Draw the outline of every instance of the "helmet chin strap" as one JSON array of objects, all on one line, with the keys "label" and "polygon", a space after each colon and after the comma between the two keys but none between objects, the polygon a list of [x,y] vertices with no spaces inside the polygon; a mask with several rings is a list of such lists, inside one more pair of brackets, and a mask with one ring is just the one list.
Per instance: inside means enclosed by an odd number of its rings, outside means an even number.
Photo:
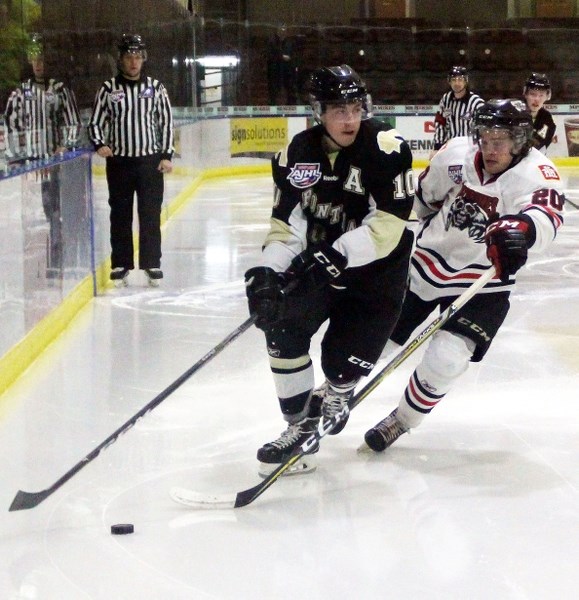
[{"label": "helmet chin strap", "polygon": [[325,125],[322,124],[323,134],[331,140],[338,148],[343,149],[346,147],[342,145],[337,142],[330,134],[327,130],[325,126]]}]

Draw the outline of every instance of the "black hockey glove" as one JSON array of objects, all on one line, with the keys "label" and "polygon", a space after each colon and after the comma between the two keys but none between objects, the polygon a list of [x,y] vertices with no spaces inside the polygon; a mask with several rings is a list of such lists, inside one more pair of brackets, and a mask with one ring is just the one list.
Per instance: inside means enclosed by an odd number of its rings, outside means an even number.
[{"label": "black hockey glove", "polygon": [[321,288],[341,275],[347,265],[347,258],[326,242],[322,241],[317,243],[309,245],[307,249],[295,258],[292,262],[289,271],[295,277],[301,279],[302,285],[302,289],[308,290]]},{"label": "black hockey glove", "polygon": [[532,220],[525,215],[506,215],[489,224],[485,233],[485,241],[487,245],[487,256],[495,268],[498,276],[503,283],[508,283],[510,275],[514,275],[527,261],[528,249],[535,240],[535,229]]},{"label": "black hockey glove", "polygon": [[285,275],[282,273],[278,273],[269,267],[255,267],[248,270],[245,274],[246,293],[248,300],[249,311],[251,316],[256,316],[256,326],[261,329],[265,330],[282,317],[284,299],[281,291],[285,283]]}]

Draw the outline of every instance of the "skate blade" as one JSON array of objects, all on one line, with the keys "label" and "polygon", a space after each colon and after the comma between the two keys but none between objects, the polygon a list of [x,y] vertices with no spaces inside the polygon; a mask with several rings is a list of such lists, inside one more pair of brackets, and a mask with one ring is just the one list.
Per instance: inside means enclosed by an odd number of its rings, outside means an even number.
[{"label": "skate blade", "polygon": [[152,287],[156,288],[159,287],[160,283],[160,280],[156,279],[149,279],[148,282],[149,286]]},{"label": "skate blade", "polygon": [[366,443],[367,442],[363,442],[357,449],[357,454],[364,455],[373,455],[377,453],[369,447]]},{"label": "skate blade", "polygon": [[[282,474],[282,477],[304,474],[315,471],[317,467],[317,460],[312,456],[305,456],[297,461]],[[259,475],[264,478],[268,477],[274,470],[281,465],[278,463],[266,463],[260,462],[258,472]]]},{"label": "skate blade", "polygon": [[114,287],[118,289],[126,287],[128,287],[128,279],[126,276],[125,278],[118,280],[113,280],[114,286]]}]

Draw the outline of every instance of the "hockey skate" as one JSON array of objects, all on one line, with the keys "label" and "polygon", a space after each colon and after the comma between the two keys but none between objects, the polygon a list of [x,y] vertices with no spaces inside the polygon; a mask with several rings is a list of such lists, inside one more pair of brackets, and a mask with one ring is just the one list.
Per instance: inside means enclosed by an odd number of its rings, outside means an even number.
[{"label": "hockey skate", "polygon": [[148,269],[144,269],[146,275],[147,275],[149,286],[154,287],[159,287],[160,281],[163,277],[163,273],[161,269],[157,268],[150,268]]},{"label": "hockey skate", "polygon": [[[317,428],[319,421],[319,417],[307,417],[293,424],[289,424],[287,428],[277,440],[267,443],[257,451],[257,459],[260,461],[259,472],[260,476],[266,477],[291,456],[292,452],[304,442]],[[283,475],[290,475],[309,472],[315,470],[317,466],[315,459],[310,455],[317,453],[319,449],[319,443],[316,442],[312,449],[289,468]]]},{"label": "hockey skate", "polygon": [[327,381],[314,391],[312,401],[318,400],[322,405],[322,418],[329,419],[333,417],[337,414],[345,411],[345,415],[341,422],[336,425],[332,430],[327,433],[330,435],[335,435],[341,432],[345,427],[349,417],[348,401],[353,395],[354,389],[344,392],[340,392],[333,389]]},{"label": "hockey skate", "polygon": [[122,267],[116,267],[111,270],[110,277],[111,280],[117,288],[124,287],[128,286],[128,281],[129,269]]},{"label": "hockey skate", "polygon": [[375,426],[366,432],[364,439],[368,447],[375,452],[381,452],[390,446],[402,435],[408,431],[400,422],[397,418],[397,408],[391,414],[381,421]]}]

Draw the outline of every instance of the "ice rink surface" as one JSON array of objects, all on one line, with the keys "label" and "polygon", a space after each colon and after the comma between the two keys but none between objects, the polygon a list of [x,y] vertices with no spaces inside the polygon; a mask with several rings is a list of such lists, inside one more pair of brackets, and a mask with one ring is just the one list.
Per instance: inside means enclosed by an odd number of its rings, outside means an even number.
[{"label": "ice rink surface", "polygon": [[[164,230],[163,283],[159,289],[148,288],[140,272],[132,272],[130,286],[98,296],[0,400],[0,598],[8,600],[323,600],[359,599],[464,600],[575,600],[579,581],[579,211],[568,203],[566,223],[550,252],[523,269],[509,316],[484,362],[472,369],[421,426],[381,455],[357,455],[364,432],[395,407],[418,357],[413,356],[356,408],[340,436],[323,438],[315,474],[282,478],[247,508],[195,511],[172,502],[167,491],[175,485],[206,493],[237,492],[259,483],[255,451],[283,431],[261,331],[252,327],[40,505],[30,510],[7,512],[17,490],[40,491],[51,485],[248,318],[242,281],[244,271],[256,263],[268,223],[272,186],[268,176],[209,181]],[[579,172],[562,169],[571,202],[579,204]],[[134,523],[134,535],[112,536],[109,528],[115,523]],[[311,354],[319,367],[319,339],[316,335]]]}]

